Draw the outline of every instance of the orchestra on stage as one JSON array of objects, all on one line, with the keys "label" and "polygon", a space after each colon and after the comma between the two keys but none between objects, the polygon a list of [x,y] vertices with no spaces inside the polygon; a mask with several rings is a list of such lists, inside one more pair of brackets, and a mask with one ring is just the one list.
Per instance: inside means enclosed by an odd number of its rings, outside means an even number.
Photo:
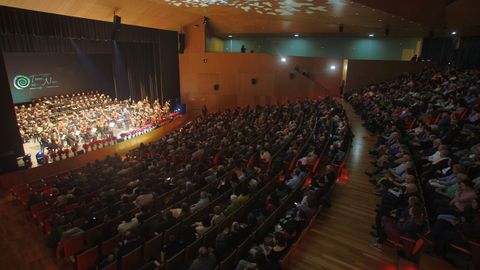
[{"label": "orchestra on stage", "polygon": [[163,120],[170,115],[170,102],[166,101],[163,106],[158,100],[151,102],[146,98],[137,102],[131,99],[119,100],[97,92],[89,92],[62,96],[46,97],[37,100],[25,105],[15,106],[15,110],[20,133],[24,143],[33,142],[38,142],[42,152],[66,148],[77,147],[83,144],[116,136],[118,132],[139,129],[146,126],[158,126]]}]

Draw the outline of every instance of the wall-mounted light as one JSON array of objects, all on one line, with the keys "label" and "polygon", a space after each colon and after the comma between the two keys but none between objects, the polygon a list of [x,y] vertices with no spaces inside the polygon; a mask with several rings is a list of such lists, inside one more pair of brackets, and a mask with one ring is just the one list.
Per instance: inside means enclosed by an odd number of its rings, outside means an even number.
[{"label": "wall-mounted light", "polygon": [[299,37],[299,34],[294,34],[294,37]]},{"label": "wall-mounted light", "polygon": [[285,57],[281,57],[280,61],[283,63],[286,63],[287,59]]},{"label": "wall-mounted light", "polygon": [[456,35],[457,34],[456,31],[452,31],[451,33],[452,35]]},{"label": "wall-mounted light", "polygon": [[334,65],[330,65],[330,70],[336,70],[336,66]]},{"label": "wall-mounted light", "polygon": [[374,37],[375,35],[371,33],[372,34],[367,35],[370,37]]}]

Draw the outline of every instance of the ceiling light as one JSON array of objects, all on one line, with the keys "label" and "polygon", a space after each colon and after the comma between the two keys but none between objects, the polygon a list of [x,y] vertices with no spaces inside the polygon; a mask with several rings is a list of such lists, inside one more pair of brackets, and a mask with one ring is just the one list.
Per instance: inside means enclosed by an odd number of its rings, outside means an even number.
[{"label": "ceiling light", "polygon": [[335,70],[336,68],[336,66],[335,65],[331,65],[330,68],[330,70]]},{"label": "ceiling light", "polygon": [[294,37],[299,37],[299,34],[294,34]]},{"label": "ceiling light", "polygon": [[454,31],[450,33],[453,35],[455,35],[458,34]]},{"label": "ceiling light", "polygon": [[232,38],[233,36],[232,35],[228,35],[228,38]]},{"label": "ceiling light", "polygon": [[370,34],[367,36],[371,37],[374,37],[374,34]]},{"label": "ceiling light", "polygon": [[281,62],[285,63],[287,60],[285,57],[281,57],[280,61],[281,59]]}]

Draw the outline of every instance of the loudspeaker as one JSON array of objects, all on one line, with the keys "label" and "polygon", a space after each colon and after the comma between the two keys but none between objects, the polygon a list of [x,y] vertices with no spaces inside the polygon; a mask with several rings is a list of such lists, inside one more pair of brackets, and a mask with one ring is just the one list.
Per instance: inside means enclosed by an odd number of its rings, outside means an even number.
[{"label": "loudspeaker", "polygon": [[117,15],[114,15],[113,19],[114,29],[115,30],[119,30],[121,25],[121,17]]},{"label": "loudspeaker", "polygon": [[388,37],[390,33],[390,31],[388,27],[386,27],[385,30],[385,36],[387,36]]},{"label": "loudspeaker", "polygon": [[290,73],[289,76],[290,79],[294,79],[295,78],[295,74],[294,73]]},{"label": "loudspeaker", "polygon": [[183,54],[185,49],[185,35],[184,33],[180,33],[178,37],[179,46],[178,50],[180,54]]},{"label": "loudspeaker", "polygon": [[113,20],[112,38],[112,40],[117,40],[119,32],[120,32],[121,22],[121,17],[117,15],[114,15]]},{"label": "loudspeaker", "polygon": [[341,34],[344,30],[344,26],[345,25],[341,24],[339,26],[339,31]]},{"label": "loudspeaker", "polygon": [[254,85],[257,83],[257,79],[256,78],[252,78],[251,80],[251,84]]},{"label": "loudspeaker", "polygon": [[219,89],[219,84],[214,84],[213,89],[216,91],[220,90]]},{"label": "loudspeaker", "polygon": [[13,171],[18,169],[17,159],[15,153],[10,151],[10,152],[0,154],[0,174],[1,174]]}]

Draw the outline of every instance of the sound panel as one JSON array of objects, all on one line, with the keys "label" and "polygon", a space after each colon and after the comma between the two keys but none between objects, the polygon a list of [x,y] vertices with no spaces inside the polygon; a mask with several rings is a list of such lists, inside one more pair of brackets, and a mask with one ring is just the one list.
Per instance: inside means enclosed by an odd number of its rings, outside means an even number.
[{"label": "sound panel", "polygon": [[2,52],[0,50],[0,122],[2,126],[2,132],[0,132],[0,174],[8,172],[16,169],[16,157],[23,156],[24,152],[19,130],[17,124],[13,101],[10,91],[9,81]]},{"label": "sound panel", "polygon": [[117,40],[120,31],[121,23],[121,17],[117,15],[114,15],[113,22],[112,36],[112,40]]}]

